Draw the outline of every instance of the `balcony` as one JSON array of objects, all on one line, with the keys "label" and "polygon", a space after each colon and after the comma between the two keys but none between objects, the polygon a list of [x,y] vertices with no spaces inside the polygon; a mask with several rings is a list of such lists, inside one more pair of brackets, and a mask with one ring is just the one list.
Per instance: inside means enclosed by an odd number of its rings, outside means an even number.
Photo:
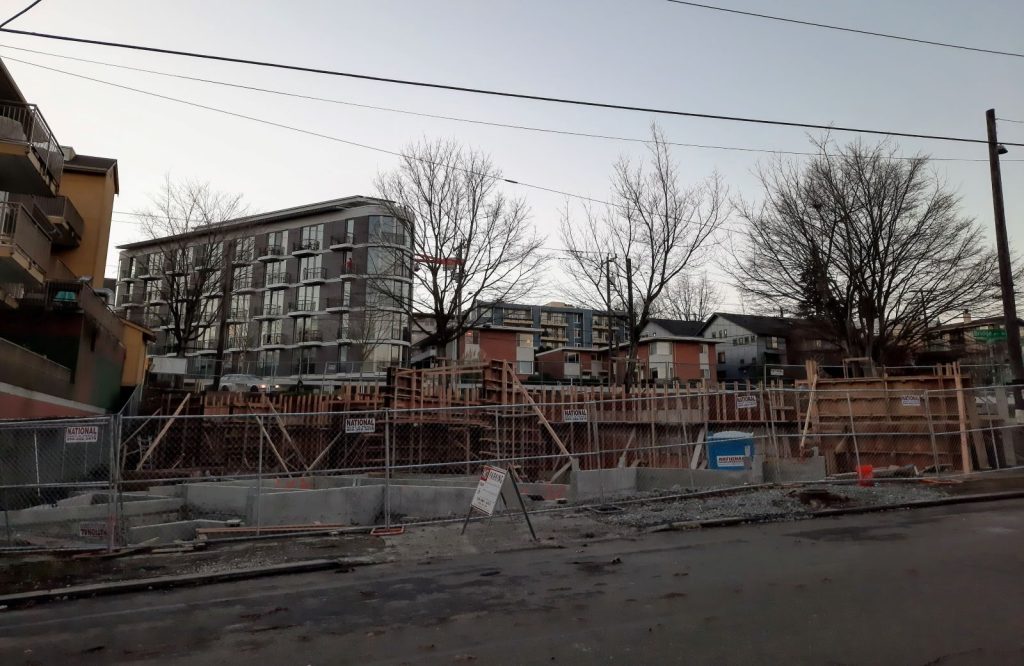
[{"label": "balcony", "polygon": [[227,339],[226,351],[235,351],[251,348],[253,341],[249,336],[234,336]]},{"label": "balcony", "polygon": [[398,233],[380,232],[373,237],[372,241],[382,245],[394,245],[402,247],[408,247],[409,236],[402,233]]},{"label": "balcony", "polygon": [[323,283],[326,279],[326,269],[322,267],[308,267],[303,269],[301,275],[303,283]]},{"label": "balcony", "polygon": [[8,200],[21,203],[29,209],[36,208],[41,216],[46,218],[53,228],[50,233],[53,245],[64,248],[70,248],[79,247],[84,229],[84,222],[80,214],[68,198],[64,196],[52,197],[10,193]]},{"label": "balcony", "polygon": [[292,250],[292,254],[297,256],[314,254],[320,250],[321,244],[319,240],[306,239],[293,243]]},{"label": "balcony", "polygon": [[232,260],[232,264],[238,266],[242,266],[250,264],[254,260],[255,252],[253,248],[250,247],[236,251]]},{"label": "balcony", "polygon": [[249,321],[250,317],[250,313],[248,308],[234,308],[229,311],[227,318],[227,321],[233,323],[243,323]]},{"label": "balcony", "polygon": [[19,203],[7,202],[0,202],[0,283],[22,283],[31,282],[42,284],[46,277],[46,271],[50,261],[51,241],[43,222],[38,216],[33,216],[26,207]]},{"label": "balcony", "polygon": [[257,261],[274,261],[285,257],[283,246],[277,245],[268,245],[257,249]]},{"label": "balcony", "polygon": [[300,344],[317,343],[322,342],[323,338],[321,331],[307,329],[303,330],[297,331],[295,337],[295,343]]},{"label": "balcony", "polygon": [[0,102],[0,188],[23,193],[46,196],[55,196],[58,192],[64,165],[64,154],[58,142],[43,116],[35,105],[14,101]]},{"label": "balcony", "polygon": [[297,361],[291,365],[291,375],[306,375],[321,374],[318,369],[315,361],[309,360]]},{"label": "balcony", "polygon": [[289,287],[292,281],[291,274],[286,272],[277,272],[273,273],[268,273],[265,277],[264,286],[269,289],[279,289]]},{"label": "balcony", "polygon": [[255,319],[271,319],[283,316],[283,309],[281,305],[277,304],[264,304],[261,310],[253,315]]},{"label": "balcony", "polygon": [[206,340],[201,340],[196,343],[193,351],[198,354],[208,354],[217,352],[218,344],[217,339],[204,339]]},{"label": "balcony", "polygon": [[265,333],[260,335],[258,341],[261,348],[282,348],[286,345],[282,333]]},{"label": "balcony", "polygon": [[0,338],[0,356],[5,360],[0,366],[0,381],[31,391],[36,391],[59,397],[68,398],[71,392],[71,377],[72,373],[70,369],[26,348]]},{"label": "balcony", "polygon": [[288,316],[299,316],[306,315],[320,311],[320,299],[308,298],[299,300],[289,304],[288,311]]},{"label": "balcony", "polygon": [[232,285],[232,291],[238,293],[252,292],[257,290],[258,288],[252,275],[243,277],[235,278]]},{"label": "balcony", "polygon": [[332,236],[330,240],[330,249],[334,250],[351,249],[354,245],[354,233],[348,232]]},{"label": "balcony", "polygon": [[351,309],[352,305],[350,297],[346,298],[342,297],[329,297],[324,300],[324,309],[328,312],[343,312]]}]

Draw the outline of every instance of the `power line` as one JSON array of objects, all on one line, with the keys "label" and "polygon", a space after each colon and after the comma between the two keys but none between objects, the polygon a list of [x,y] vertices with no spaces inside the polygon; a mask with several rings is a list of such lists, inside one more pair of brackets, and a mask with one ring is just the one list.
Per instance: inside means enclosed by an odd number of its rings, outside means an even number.
[{"label": "power line", "polygon": [[28,12],[41,2],[43,0],[35,0],[20,11],[15,14],[1,23],[0,24],[0,28],[2,28],[15,20]]},{"label": "power line", "polygon": [[[376,82],[500,97],[587,107],[648,113],[652,114],[766,125],[890,136],[967,143],[987,144],[987,140],[959,137],[830,125],[674,110],[623,104],[582,100],[437,83],[295,65],[132,44],[4,28],[0,28],[0,32],[40,38],[185,57],[317,74],[343,77]],[[1014,143],[1005,145],[1024,146]]]},{"label": "power line", "polygon": [[1017,120],[1005,118],[997,118],[997,120],[1004,122],[1014,123],[1019,124],[1024,124],[1024,120]]},{"label": "power line", "polygon": [[[570,136],[647,144],[649,139],[589,133],[567,130],[504,123],[422,112],[367,104],[229,82],[113,63],[0,44],[0,48],[4,48],[74,61],[145,73],[172,78],[294,98],[420,117],[511,129]],[[665,141],[667,145],[679,147],[814,157],[820,153],[808,151],[780,150],[774,149]],[[928,157],[931,161],[970,162],[988,162],[987,158]],[[913,160],[918,158],[905,156],[895,156],[886,159]],[[1018,162],[1024,160],[1010,159],[1003,162]]]},{"label": "power line", "polygon": [[775,16],[711,5],[681,0],[666,0],[672,3],[692,7],[782,22],[820,28],[922,44],[996,55],[1024,58],[1024,53],[995,50],[897,35],[801,20]]}]

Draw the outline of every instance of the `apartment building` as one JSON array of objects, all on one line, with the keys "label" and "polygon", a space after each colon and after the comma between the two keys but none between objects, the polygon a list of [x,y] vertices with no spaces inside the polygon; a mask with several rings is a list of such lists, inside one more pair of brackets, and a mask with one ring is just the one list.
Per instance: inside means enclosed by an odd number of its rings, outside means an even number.
[{"label": "apartment building", "polygon": [[543,305],[530,305],[499,303],[480,304],[476,307],[471,321],[477,324],[536,328],[540,330],[534,336],[534,348],[539,352],[565,347],[593,347],[626,340],[626,331],[621,312],[612,312],[611,322],[606,311],[571,306],[561,302],[550,302]]},{"label": "apartment building", "polygon": [[824,366],[842,366],[842,350],[835,344],[821,337],[810,322],[796,318],[725,313],[715,313],[701,329],[701,336],[716,341],[717,379],[730,381],[741,380],[760,381],[785,378],[804,377],[804,362],[812,358]]},{"label": "apartment building", "polygon": [[61,146],[40,109],[27,101],[4,64],[0,63],[0,141],[0,418],[74,416],[100,413],[119,407],[120,401],[141,379],[142,342],[150,332],[118,318],[108,306],[102,290],[113,203],[119,189],[117,160],[77,154],[73,148]]},{"label": "apartment building", "polygon": [[[187,234],[122,245],[115,302],[128,318],[158,329],[150,354],[187,357],[187,378],[201,384],[214,376],[219,368],[223,374],[251,374],[285,385],[299,383],[328,385],[358,375],[383,376],[388,366],[404,366],[408,363],[410,339],[407,305],[412,294],[412,225],[392,215],[382,201],[368,197],[351,196],[227,221]],[[211,271],[214,277],[204,289],[199,329],[183,343],[176,317],[183,314],[174,293],[187,293],[190,281],[182,268]]]}]

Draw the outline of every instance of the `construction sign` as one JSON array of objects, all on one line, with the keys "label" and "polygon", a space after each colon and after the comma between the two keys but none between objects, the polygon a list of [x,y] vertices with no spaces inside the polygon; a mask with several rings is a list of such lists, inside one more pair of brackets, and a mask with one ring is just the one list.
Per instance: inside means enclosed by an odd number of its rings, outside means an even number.
[{"label": "construction sign", "polygon": [[345,434],[353,434],[374,433],[376,430],[375,417],[362,417],[360,418],[346,418],[344,428]]},{"label": "construction sign", "polygon": [[584,408],[567,408],[563,410],[563,422],[568,423],[584,423],[588,422],[588,411]]},{"label": "construction sign", "polygon": [[65,428],[65,443],[93,443],[98,442],[99,436],[99,426],[69,426]]},{"label": "construction sign", "polygon": [[758,405],[757,396],[753,395],[736,396],[736,407],[739,409],[752,409],[757,408]]},{"label": "construction sign", "polygon": [[517,502],[522,512],[533,539],[537,539],[524,502],[517,483],[513,474],[506,470],[492,465],[485,465],[483,469],[471,502],[470,508],[463,525],[462,534],[464,534],[474,511],[489,517],[494,515],[499,497],[504,499],[506,509],[511,509]]}]

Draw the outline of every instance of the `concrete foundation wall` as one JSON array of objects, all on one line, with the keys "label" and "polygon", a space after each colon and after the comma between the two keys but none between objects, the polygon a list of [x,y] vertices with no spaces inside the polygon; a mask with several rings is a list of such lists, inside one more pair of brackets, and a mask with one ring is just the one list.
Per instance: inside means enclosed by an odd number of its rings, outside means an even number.
[{"label": "concrete foundation wall", "polygon": [[250,497],[254,491],[246,486],[208,483],[210,484],[185,484],[184,489],[184,499],[190,510],[199,515],[221,515],[241,517],[245,516],[250,503]]},{"label": "concrete foundation wall", "polygon": [[[342,488],[262,494],[259,498],[259,519],[262,525],[289,525],[317,523],[336,523],[356,525],[372,525],[383,511],[383,486],[364,487]],[[256,503],[254,498],[247,516],[248,524],[256,524]]]},{"label": "concrete foundation wall", "polygon": [[826,474],[825,460],[822,456],[800,459],[785,459],[766,461],[763,467],[765,481],[781,483],[803,481],[817,481],[825,478]]},{"label": "concrete foundation wall", "polygon": [[[392,515],[399,515],[407,518],[424,519],[464,516],[468,511],[476,488],[468,488],[433,486],[396,485],[391,487],[391,494],[390,506]],[[497,508],[501,510],[503,503],[500,497]]]},{"label": "concrete foundation wall", "polygon": [[226,525],[226,521],[208,520],[198,519],[133,527],[128,530],[128,540],[130,544],[142,543],[154,538],[158,539],[154,544],[164,544],[176,541],[190,541],[195,539],[197,528],[221,527]]},{"label": "concrete foundation wall", "polygon": [[750,470],[736,471],[700,469],[696,470],[663,468],[639,468],[637,476],[637,490],[642,491],[684,489],[695,489],[736,486],[760,482],[752,480],[754,476]]},{"label": "concrete foundation wall", "polygon": [[638,468],[613,468],[598,470],[574,471],[570,473],[570,480],[568,496],[569,501],[576,501],[628,494],[636,491]]}]

